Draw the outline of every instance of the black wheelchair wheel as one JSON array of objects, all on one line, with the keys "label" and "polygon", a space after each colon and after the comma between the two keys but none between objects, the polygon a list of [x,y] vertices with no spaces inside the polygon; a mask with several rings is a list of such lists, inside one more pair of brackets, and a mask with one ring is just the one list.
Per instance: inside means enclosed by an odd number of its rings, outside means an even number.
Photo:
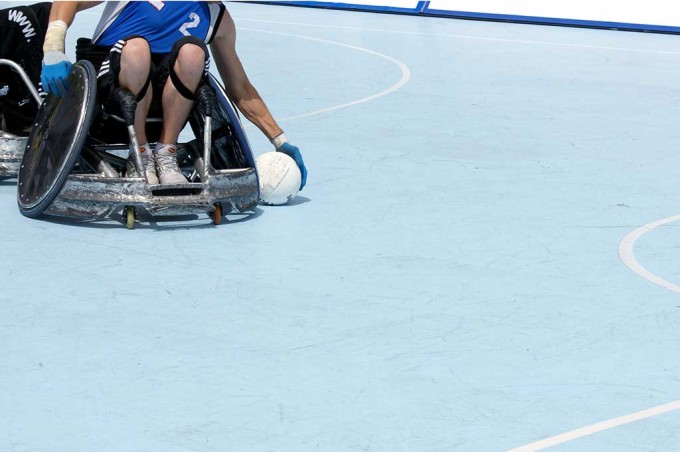
[{"label": "black wheelchair wheel", "polygon": [[26,217],[35,218],[43,214],[60,192],[67,178],[78,160],[81,151],[87,138],[89,127],[94,115],[96,100],[96,73],[92,64],[87,61],[81,61],[74,64],[69,78],[70,88],[62,98],[50,94],[42,105],[35,120],[19,170],[17,200],[20,212]]}]

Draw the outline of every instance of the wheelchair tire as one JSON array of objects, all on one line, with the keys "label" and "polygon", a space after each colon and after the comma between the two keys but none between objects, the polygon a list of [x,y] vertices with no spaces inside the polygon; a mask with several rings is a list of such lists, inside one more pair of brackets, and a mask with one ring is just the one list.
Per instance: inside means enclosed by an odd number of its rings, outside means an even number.
[{"label": "wheelchair tire", "polygon": [[20,212],[26,217],[35,218],[43,214],[58,195],[77,161],[87,138],[89,128],[95,112],[96,96],[96,75],[93,65],[87,61],[79,61],[73,65],[69,80],[70,87],[62,98],[50,94],[41,106],[28,139],[26,150],[23,156],[19,170],[17,200]]}]

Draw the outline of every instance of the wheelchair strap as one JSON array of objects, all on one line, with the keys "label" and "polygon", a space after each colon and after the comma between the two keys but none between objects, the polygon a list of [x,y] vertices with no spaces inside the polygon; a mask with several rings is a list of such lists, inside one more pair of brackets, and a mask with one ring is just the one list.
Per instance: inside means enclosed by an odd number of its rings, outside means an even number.
[{"label": "wheelchair strap", "polygon": [[144,98],[149,87],[151,82],[151,75],[150,73],[144,85],[141,89],[139,93],[136,97],[136,101],[139,102]]},{"label": "wheelchair strap", "polygon": [[174,67],[180,51],[183,46],[187,44],[192,44],[202,49],[205,55],[205,66],[203,75],[198,85],[200,87],[205,81],[208,72],[209,62],[209,52],[205,43],[194,36],[185,36],[177,41],[173,46],[171,52],[172,58],[169,65],[169,76],[177,90],[184,98],[193,101],[196,99],[196,92],[192,92],[180,79],[174,69]]},{"label": "wheelchair strap", "polygon": [[[196,93],[187,88],[180,79],[176,73],[173,67],[170,67],[169,74],[172,81],[178,92],[185,98],[192,101],[196,100]],[[201,84],[199,82],[199,87]]]}]

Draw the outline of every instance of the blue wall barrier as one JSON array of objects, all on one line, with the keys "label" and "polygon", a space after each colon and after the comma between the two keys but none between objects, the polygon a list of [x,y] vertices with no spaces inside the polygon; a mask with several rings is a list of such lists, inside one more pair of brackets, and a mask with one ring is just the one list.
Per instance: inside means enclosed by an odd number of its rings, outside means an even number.
[{"label": "blue wall barrier", "polygon": [[[605,0],[590,0],[590,4],[595,5],[590,13],[583,11],[583,3],[580,8],[572,6],[577,2],[566,0],[550,0],[536,1],[536,9],[528,15],[526,5],[535,0],[498,0],[494,5],[494,0],[478,1],[476,6],[474,1],[440,0],[421,1],[415,0],[359,0],[340,2],[312,1],[295,1],[257,2],[283,5],[340,9],[393,13],[411,14],[470,19],[571,26],[643,31],[680,34],[680,0],[641,0],[637,1]],[[561,7],[556,9],[563,16],[551,16],[544,13],[556,4]],[[626,11],[625,18],[635,18],[631,21],[616,19],[622,17],[621,10]],[[610,14],[602,14],[603,5],[609,7]],[[516,10],[523,13],[513,14],[513,3],[517,6]],[[637,10],[631,9],[632,4]]]},{"label": "blue wall barrier", "polygon": [[[265,3],[281,5],[325,8],[338,9],[349,9],[365,11],[384,12],[411,14],[415,14],[422,13],[426,8],[428,1],[424,1],[412,0],[413,1],[383,2],[376,1],[372,4],[360,3],[347,3],[316,1],[286,1],[264,2],[256,2],[259,3]],[[414,6],[402,6],[411,4]]]}]

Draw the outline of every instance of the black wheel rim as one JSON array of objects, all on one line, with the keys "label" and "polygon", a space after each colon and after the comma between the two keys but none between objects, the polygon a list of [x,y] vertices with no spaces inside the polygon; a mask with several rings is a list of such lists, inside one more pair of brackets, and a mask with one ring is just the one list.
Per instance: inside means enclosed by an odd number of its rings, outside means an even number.
[{"label": "black wheel rim", "polygon": [[88,130],[94,114],[96,98],[96,75],[93,66],[87,60],[74,64],[69,78],[70,88],[62,98],[51,95],[43,102],[28,140],[26,149],[19,169],[17,198],[20,211],[23,215],[33,218],[42,215],[61,190],[67,178],[77,161],[86,139]]}]

